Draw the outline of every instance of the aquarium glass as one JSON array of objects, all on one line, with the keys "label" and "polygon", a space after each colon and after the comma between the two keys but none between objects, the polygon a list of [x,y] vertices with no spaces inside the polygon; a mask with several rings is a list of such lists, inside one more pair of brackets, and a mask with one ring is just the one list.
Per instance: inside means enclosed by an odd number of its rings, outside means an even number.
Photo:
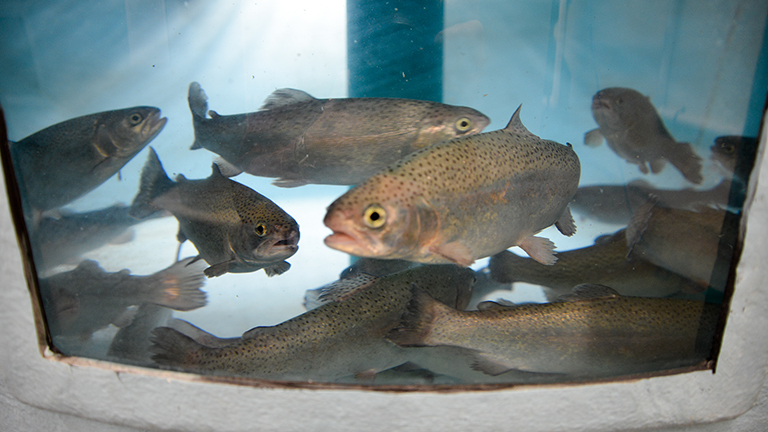
[{"label": "aquarium glass", "polygon": [[38,318],[41,346],[61,358],[80,358],[202,375],[213,380],[386,388],[577,382],[715,369],[722,328],[743,238],[742,215],[766,102],[768,58],[764,42],[768,4],[760,1],[387,1],[360,0],[253,2],[135,0],[91,2],[57,0],[49,2],[3,2],[0,12],[0,94],[8,140],[2,151],[7,188]]}]

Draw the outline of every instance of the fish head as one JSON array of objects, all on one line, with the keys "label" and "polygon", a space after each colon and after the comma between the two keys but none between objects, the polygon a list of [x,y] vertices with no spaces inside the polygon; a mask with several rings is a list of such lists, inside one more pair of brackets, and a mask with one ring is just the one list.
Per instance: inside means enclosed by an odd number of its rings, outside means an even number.
[{"label": "fish head", "polygon": [[254,191],[246,188],[241,188],[232,196],[237,214],[236,226],[240,229],[230,241],[234,243],[235,253],[244,261],[250,263],[271,263],[284,260],[297,252],[300,235],[298,224],[291,216],[270,200]]},{"label": "fish head", "polygon": [[377,175],[343,195],[331,204],[324,219],[324,224],[334,232],[324,240],[327,246],[355,256],[388,259],[411,259],[418,254],[424,244],[437,233],[437,213],[419,192],[419,186],[414,182],[388,175],[386,172]]},{"label": "fish head", "polygon": [[131,158],[142,149],[159,134],[167,122],[167,118],[161,117],[161,112],[158,108],[142,106],[107,112],[97,122],[96,139],[94,144],[98,152],[105,157]]},{"label": "fish head", "polygon": [[414,144],[414,148],[421,148],[429,146],[436,143],[460,137],[472,135],[479,133],[490,123],[490,119],[479,111],[467,107],[453,106],[438,106],[428,111],[421,121],[418,135]]},{"label": "fish head", "polygon": [[247,260],[255,260],[261,262],[270,262],[281,261],[295,254],[299,249],[299,227],[296,222],[290,223],[278,223],[262,221],[252,225],[246,225],[245,229],[251,232],[251,246],[249,249],[249,256]]},{"label": "fish head", "polygon": [[593,96],[591,110],[596,121],[601,127],[608,126],[614,126],[619,122],[630,122],[641,116],[656,115],[656,112],[651,103],[649,98],[636,90],[628,88],[615,87],[600,90]]}]

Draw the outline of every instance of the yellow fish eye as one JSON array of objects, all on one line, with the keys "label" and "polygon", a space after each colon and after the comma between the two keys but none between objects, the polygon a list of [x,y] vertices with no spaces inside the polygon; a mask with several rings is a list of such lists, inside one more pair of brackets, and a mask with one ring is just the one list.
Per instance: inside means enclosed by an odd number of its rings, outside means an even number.
[{"label": "yellow fish eye", "polygon": [[267,225],[264,223],[259,223],[255,228],[254,230],[256,235],[260,237],[262,237],[266,235],[268,230],[267,229]]},{"label": "yellow fish eye", "polygon": [[143,119],[142,115],[138,113],[133,113],[129,118],[131,125],[138,125]]},{"label": "yellow fish eye", "polygon": [[381,228],[386,222],[386,210],[378,204],[372,204],[365,209],[363,216],[363,223],[370,228],[375,228],[373,229]]},{"label": "yellow fish eye", "polygon": [[456,129],[461,132],[465,132],[469,130],[471,128],[472,124],[471,120],[470,119],[466,117],[461,117],[463,118],[458,119],[455,124]]},{"label": "yellow fish eye", "polygon": [[735,146],[728,144],[726,144],[721,147],[724,152],[728,154],[733,153],[735,150]]}]

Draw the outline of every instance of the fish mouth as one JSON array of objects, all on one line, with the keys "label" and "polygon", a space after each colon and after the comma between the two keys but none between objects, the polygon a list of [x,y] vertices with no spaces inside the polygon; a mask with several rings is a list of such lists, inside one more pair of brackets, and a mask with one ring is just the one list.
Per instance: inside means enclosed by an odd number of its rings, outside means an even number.
[{"label": "fish mouth", "polygon": [[611,105],[607,99],[602,97],[601,93],[597,93],[593,98],[591,108],[593,110],[599,110],[604,109],[608,110],[611,109]]},{"label": "fish mouth", "polygon": [[253,251],[253,255],[259,259],[280,260],[285,259],[295,254],[298,250],[299,233],[297,230],[293,230],[286,234],[273,237],[265,240],[262,244]]},{"label": "fish mouth", "polygon": [[159,109],[151,111],[148,117],[145,121],[145,123],[141,130],[141,134],[144,138],[147,143],[155,138],[161,131],[164,127],[167,122],[167,118],[161,116],[161,111]]}]

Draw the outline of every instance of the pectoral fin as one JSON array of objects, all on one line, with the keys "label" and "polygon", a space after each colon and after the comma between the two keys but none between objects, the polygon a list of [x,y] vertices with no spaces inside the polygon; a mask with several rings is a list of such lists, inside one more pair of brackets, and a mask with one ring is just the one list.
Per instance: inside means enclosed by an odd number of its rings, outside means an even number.
[{"label": "pectoral fin", "polygon": [[573,292],[568,294],[561,295],[554,300],[554,302],[568,302],[589,300],[615,298],[619,297],[620,295],[617,291],[610,287],[598,284],[580,284],[573,288]]},{"label": "pectoral fin", "polygon": [[459,241],[456,241],[440,245],[436,247],[430,248],[430,251],[460,266],[468,267],[475,261],[472,255],[472,251],[465,245]]},{"label": "pectoral fin", "polygon": [[592,147],[596,147],[602,144],[604,140],[604,137],[601,132],[599,128],[591,130],[586,133],[584,138],[584,142],[587,146]]},{"label": "pectoral fin", "polygon": [[547,238],[532,236],[525,237],[518,245],[521,248],[533,259],[538,262],[545,265],[553,265],[557,260],[554,252],[555,244]]},{"label": "pectoral fin", "polygon": [[264,267],[264,271],[268,277],[271,277],[282,274],[289,270],[291,266],[288,262],[282,260],[282,262],[266,267]]},{"label": "pectoral fin", "polygon": [[499,375],[514,369],[515,367],[501,360],[492,357],[483,353],[478,353],[474,355],[474,361],[471,366],[474,370],[482,372],[488,375],[495,376]]}]

